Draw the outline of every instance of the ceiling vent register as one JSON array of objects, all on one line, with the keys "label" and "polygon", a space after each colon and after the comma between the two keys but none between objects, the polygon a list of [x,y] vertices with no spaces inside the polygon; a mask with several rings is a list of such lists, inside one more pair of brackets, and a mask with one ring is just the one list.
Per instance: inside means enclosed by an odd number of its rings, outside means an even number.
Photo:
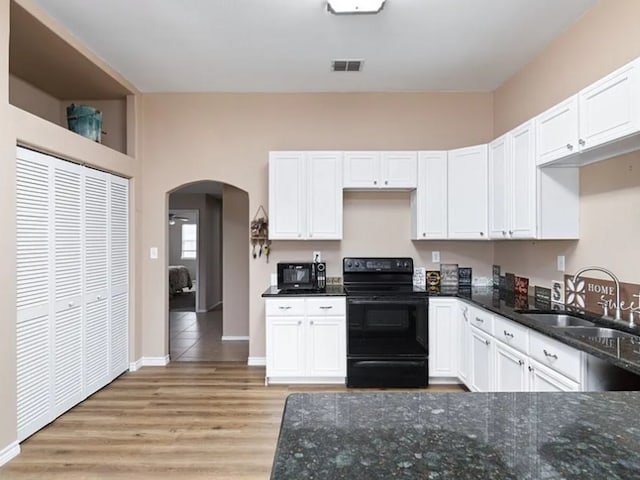
[{"label": "ceiling vent register", "polygon": [[337,72],[360,72],[362,67],[363,61],[361,60],[352,60],[343,59],[339,60],[333,60],[331,67],[332,71]]}]

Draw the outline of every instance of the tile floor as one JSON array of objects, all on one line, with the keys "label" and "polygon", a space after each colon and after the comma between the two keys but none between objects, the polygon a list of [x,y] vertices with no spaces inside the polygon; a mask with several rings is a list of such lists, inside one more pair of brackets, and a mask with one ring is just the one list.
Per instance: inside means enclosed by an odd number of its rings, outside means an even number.
[{"label": "tile floor", "polygon": [[169,325],[170,333],[169,350],[171,361],[238,361],[247,362],[249,350],[249,341],[222,341],[222,309],[204,313],[169,311]]}]

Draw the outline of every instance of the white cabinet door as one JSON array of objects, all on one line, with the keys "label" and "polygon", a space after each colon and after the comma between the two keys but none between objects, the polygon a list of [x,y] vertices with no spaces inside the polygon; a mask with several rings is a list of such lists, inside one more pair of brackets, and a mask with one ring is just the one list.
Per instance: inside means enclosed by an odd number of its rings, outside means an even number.
[{"label": "white cabinet door", "polygon": [[269,234],[269,239],[302,239],[306,234],[307,228],[306,224],[307,198],[305,159],[304,152],[270,152],[269,159],[269,213],[270,217]]},{"label": "white cabinet door", "polygon": [[639,131],[640,127],[640,60],[635,60],[579,92],[580,124],[580,146],[583,151],[591,148]]},{"label": "white cabinet door", "polygon": [[524,239],[537,237],[537,207],[538,203],[537,170],[535,155],[535,125],[533,121],[529,121],[510,132],[510,171],[509,175],[510,193],[507,201],[510,211],[510,224],[507,232],[510,238]]},{"label": "white cabinet door", "polygon": [[53,231],[54,289],[53,350],[54,364],[53,377],[54,417],[64,412],[84,399],[83,382],[83,239],[83,166],[52,158],[53,172]]},{"label": "white cabinet door", "polygon": [[529,390],[535,392],[550,392],[573,391],[580,391],[580,384],[567,378],[555,371],[531,359],[529,367]]},{"label": "white cabinet door", "polygon": [[448,157],[448,231],[450,239],[488,239],[488,223],[487,144],[450,151]]},{"label": "white cabinet door", "polygon": [[305,352],[304,347],[304,317],[267,317],[266,334],[266,373],[267,377],[295,377],[302,376],[305,370],[304,359]]},{"label": "white cabinet door", "polygon": [[492,352],[492,337],[491,337],[473,326],[470,327],[471,345],[471,379],[470,390],[478,392],[487,392],[492,391],[493,385],[492,375],[493,371]]},{"label": "white cabinet door", "polygon": [[458,362],[458,376],[467,387],[470,388],[471,382],[471,327],[469,320],[470,316],[469,307],[465,304],[460,302],[459,314],[458,312],[459,330],[459,338],[458,349],[459,353]]},{"label": "white cabinet door", "polygon": [[344,316],[326,317],[319,317],[311,316],[307,318],[308,324],[306,336],[306,351],[307,355],[306,368],[306,375],[313,377],[346,377],[346,322]]},{"label": "white cabinet door", "polygon": [[382,152],[381,165],[381,179],[380,188],[392,188],[413,189],[417,187],[417,152],[401,151],[396,152],[390,151]]},{"label": "white cabinet door", "polygon": [[429,303],[429,377],[454,377],[458,376],[458,364],[459,340],[456,301],[441,299],[431,299]]},{"label": "white cabinet door", "polygon": [[510,159],[510,135],[506,134],[490,143],[488,146],[488,189],[489,235],[491,239],[507,239],[510,228],[510,211],[511,209],[510,198],[513,188],[509,165]]},{"label": "white cabinet door", "polygon": [[129,245],[128,225],[129,221],[128,211],[129,207],[128,197],[129,195],[128,180],[120,177],[110,176],[109,229],[109,239],[110,303],[109,307],[110,315],[110,369],[111,377],[115,378],[129,368],[129,358],[128,354],[129,346],[128,336],[129,322],[129,257],[128,253]]},{"label": "white cabinet door", "polygon": [[343,224],[343,202],[342,183],[343,169],[341,152],[308,152],[307,157],[307,182],[309,195],[308,204],[308,239],[341,239]]},{"label": "white cabinet door", "polygon": [[368,151],[352,151],[348,152],[344,152],[344,173],[343,180],[345,189],[372,189],[379,188],[380,184],[380,152]]},{"label": "white cabinet door", "polygon": [[578,132],[578,99],[576,94],[541,114],[535,119],[537,135],[537,165],[543,165],[558,159],[579,153]]},{"label": "white cabinet door", "polygon": [[418,181],[417,188],[411,195],[412,235],[412,239],[446,239],[448,234],[447,227],[448,208],[447,203],[447,151],[424,151],[418,153]]},{"label": "white cabinet door", "polygon": [[509,347],[501,342],[495,341],[495,391],[502,392],[523,392],[528,391],[528,384],[527,357],[523,354]]}]

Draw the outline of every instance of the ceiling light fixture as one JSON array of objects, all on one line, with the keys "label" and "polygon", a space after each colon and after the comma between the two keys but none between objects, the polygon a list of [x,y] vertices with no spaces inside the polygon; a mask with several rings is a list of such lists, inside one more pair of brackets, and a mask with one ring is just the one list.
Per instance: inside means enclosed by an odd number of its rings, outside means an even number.
[{"label": "ceiling light fixture", "polygon": [[384,5],[386,0],[327,0],[327,7],[330,12],[336,14],[358,14],[362,13],[373,14],[380,12]]}]

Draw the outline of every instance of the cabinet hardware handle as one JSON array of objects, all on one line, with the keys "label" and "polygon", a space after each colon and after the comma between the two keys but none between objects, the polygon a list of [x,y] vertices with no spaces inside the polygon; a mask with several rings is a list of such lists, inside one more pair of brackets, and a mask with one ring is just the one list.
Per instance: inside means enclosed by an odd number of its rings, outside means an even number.
[{"label": "cabinet hardware handle", "polygon": [[318,308],[323,309],[332,309],[332,306],[321,306]]},{"label": "cabinet hardware handle", "polygon": [[423,232],[422,236],[423,234],[423,237],[426,237],[426,233]]},{"label": "cabinet hardware handle", "polygon": [[504,330],[504,334],[506,337],[513,338],[514,336],[515,335],[511,333],[506,331],[507,330]]},{"label": "cabinet hardware handle", "polygon": [[485,340],[485,343],[487,346],[490,345],[490,341],[489,340]]},{"label": "cabinet hardware handle", "polygon": [[484,232],[481,231],[480,234],[480,236],[484,236]]},{"label": "cabinet hardware handle", "polygon": [[102,298],[101,294],[100,296],[99,294],[96,298],[97,300],[101,300]]},{"label": "cabinet hardware handle", "polygon": [[302,321],[300,320],[296,323],[299,325],[303,324],[302,323]]},{"label": "cabinet hardware handle", "polygon": [[528,370],[531,372],[535,371],[534,370],[531,366],[528,366]]},{"label": "cabinet hardware handle", "polygon": [[481,317],[476,317],[475,319],[477,322],[484,323],[484,319],[480,318]]},{"label": "cabinet hardware handle", "polygon": [[504,236],[506,236],[506,232],[504,229],[502,232],[503,237]]},{"label": "cabinet hardware handle", "polygon": [[508,235],[513,235],[513,231],[511,230],[510,229],[508,233],[510,234]]},{"label": "cabinet hardware handle", "polygon": [[314,325],[314,321],[312,319],[310,322],[310,325]]},{"label": "cabinet hardware handle", "polygon": [[524,365],[524,361],[520,359],[519,358],[518,362],[520,366]]},{"label": "cabinet hardware handle", "polygon": [[582,146],[584,146],[586,143],[584,139],[579,139],[579,144]]},{"label": "cabinet hardware handle", "polygon": [[546,351],[546,349],[543,349],[543,351],[546,357],[548,357],[552,358],[556,360],[558,359],[558,356],[556,354],[552,354]]},{"label": "cabinet hardware handle", "polygon": [[566,146],[568,150],[573,150],[573,148],[574,148],[572,144],[567,144],[567,146]]},{"label": "cabinet hardware handle", "polygon": [[298,234],[299,239],[302,235],[301,233],[298,233]]},{"label": "cabinet hardware handle", "polygon": [[384,185],[388,185],[388,181],[386,179],[384,183],[386,184]]},{"label": "cabinet hardware handle", "polygon": [[71,302],[68,302],[68,307],[72,307],[74,306],[74,302],[73,301],[69,301]]},{"label": "cabinet hardware handle", "polygon": [[373,182],[374,185],[377,185],[377,181],[375,179]]},{"label": "cabinet hardware handle", "polygon": [[278,308],[282,310],[287,310],[291,308],[291,306],[279,306]]}]

